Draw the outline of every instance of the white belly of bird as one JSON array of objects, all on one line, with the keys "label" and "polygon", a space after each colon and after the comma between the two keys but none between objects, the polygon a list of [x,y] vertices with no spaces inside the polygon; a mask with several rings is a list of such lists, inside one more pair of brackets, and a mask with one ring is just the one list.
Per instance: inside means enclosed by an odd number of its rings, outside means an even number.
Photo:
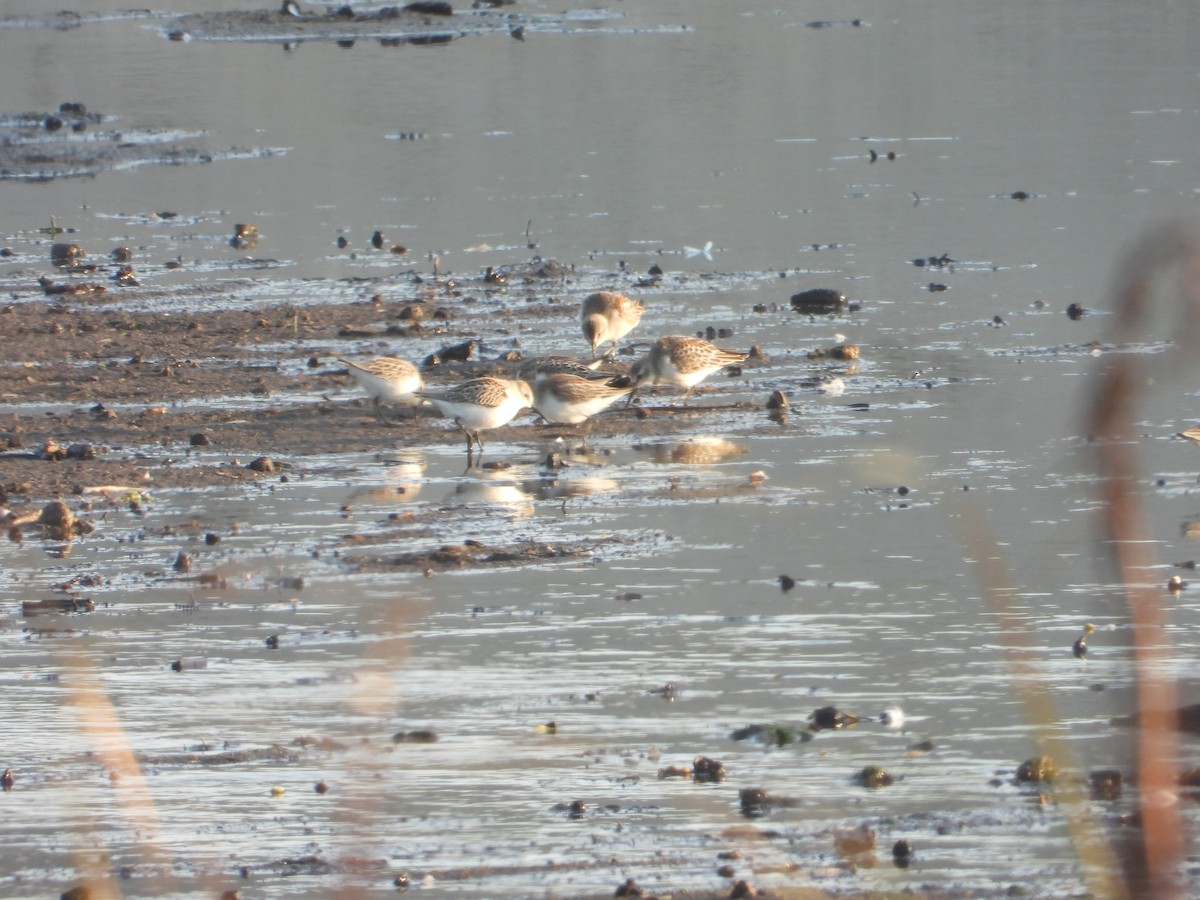
[{"label": "white belly of bird", "polygon": [[579,402],[568,402],[562,400],[549,391],[544,391],[538,399],[537,411],[548,422],[556,424],[580,424],[610,406],[619,396],[602,396]]},{"label": "white belly of bird", "polygon": [[400,403],[413,405],[417,402],[412,392],[422,389],[422,380],[419,374],[396,381],[380,377],[364,371],[351,369],[351,373],[370,396],[386,403]]},{"label": "white belly of bird", "polygon": [[722,366],[709,367],[687,372],[682,372],[670,363],[662,365],[662,370],[659,374],[658,382],[677,385],[687,389],[691,388],[722,367]]},{"label": "white belly of bird", "polygon": [[429,398],[442,414],[453,419],[456,423],[470,431],[474,432],[496,428],[509,423],[526,405],[520,397],[508,397],[499,406],[489,407],[471,403],[456,402],[444,399]]}]

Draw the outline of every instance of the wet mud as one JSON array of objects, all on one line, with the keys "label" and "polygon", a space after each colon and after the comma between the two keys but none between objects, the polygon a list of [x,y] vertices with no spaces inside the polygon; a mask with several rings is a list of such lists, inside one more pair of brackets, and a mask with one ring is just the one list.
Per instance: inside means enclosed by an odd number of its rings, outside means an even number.
[{"label": "wet mud", "polygon": [[[36,294],[33,272],[11,279],[19,301],[0,306],[0,322],[13,353],[0,372],[0,400],[10,412],[0,417],[0,484],[11,503],[99,492],[108,494],[157,487],[202,487],[242,481],[302,477],[306,457],[461,443],[463,434],[428,408],[377,412],[328,347],[374,337],[392,348],[388,353],[426,361],[426,382],[447,385],[483,374],[513,376],[524,355],[513,338],[485,342],[464,360],[444,359],[426,348],[462,344],[488,332],[514,334],[525,328],[576,330],[577,294],[588,286],[557,288],[549,298],[536,289],[532,301],[485,307],[459,295],[465,280],[448,277],[438,284],[416,275],[385,283],[389,293],[403,290],[403,296],[385,301],[377,291],[362,302],[308,305],[270,304],[246,310],[203,310],[227,295],[222,287],[138,288],[120,295],[131,301],[114,308],[111,281],[101,270],[81,277],[104,288],[98,304],[92,296]],[[618,405],[595,419],[588,438],[594,444],[616,434],[635,443],[662,438],[664,420],[693,425],[737,411],[761,417],[762,428],[779,429],[761,410],[768,397],[729,401],[719,373],[685,407],[669,389],[648,393],[633,406]],[[487,432],[486,443],[515,441],[569,448],[579,443],[575,429],[540,424],[529,412],[510,425]],[[740,453],[737,445],[702,443],[655,450],[692,463]],[[164,315],[157,306],[186,296],[191,312]],[[628,369],[630,355],[614,360],[614,370]],[[264,456],[277,464],[250,466]]]},{"label": "wet mud", "polygon": [[296,4],[294,13],[278,9],[196,13],[170,20],[163,29],[170,40],[227,40],[253,42],[330,41],[342,42],[373,38],[384,42],[416,44],[445,44],[465,35],[476,35],[516,26],[518,17],[508,17],[490,10],[469,10],[455,15],[450,4],[443,5],[450,14],[432,14],[407,8],[400,4],[369,9],[361,3],[357,12],[348,4],[326,12],[310,4],[303,8]]},{"label": "wet mud", "polygon": [[44,182],[60,178],[92,176],[105,171],[128,170],[150,165],[179,165],[212,163],[219,160],[244,159],[282,154],[283,150],[260,148],[208,148],[203,133],[138,127],[137,123],[118,121],[101,113],[89,111],[83,104],[67,101],[52,111],[0,114],[0,181]]},{"label": "wet mud", "polygon": [[[461,38],[499,33],[524,41],[526,32],[567,34],[583,30],[594,32],[608,20],[620,20],[620,14],[596,9],[581,15],[564,12],[534,12],[505,0],[476,0],[470,3],[420,2],[400,4],[359,2],[336,5],[312,2],[290,2],[243,10],[199,12],[175,16],[149,10],[129,10],[106,14],[83,14],[67,9],[43,16],[0,16],[0,28],[28,28],[71,30],[123,20],[143,20],[151,24],[168,40],[181,43],[196,41],[227,41],[249,43],[278,43],[289,47],[305,42],[335,42],[348,49],[361,40],[376,41],[385,46],[444,46]],[[667,31],[685,30],[686,26],[663,24],[656,28]]]}]

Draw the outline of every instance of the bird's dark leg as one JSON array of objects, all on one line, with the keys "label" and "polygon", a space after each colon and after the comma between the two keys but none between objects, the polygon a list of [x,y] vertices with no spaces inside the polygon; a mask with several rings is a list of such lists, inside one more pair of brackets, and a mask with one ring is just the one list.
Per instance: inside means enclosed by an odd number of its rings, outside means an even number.
[{"label": "bird's dark leg", "polygon": [[468,465],[467,464],[468,471],[472,467],[474,460],[474,435],[460,421],[456,420],[456,424],[466,437],[466,445]]}]

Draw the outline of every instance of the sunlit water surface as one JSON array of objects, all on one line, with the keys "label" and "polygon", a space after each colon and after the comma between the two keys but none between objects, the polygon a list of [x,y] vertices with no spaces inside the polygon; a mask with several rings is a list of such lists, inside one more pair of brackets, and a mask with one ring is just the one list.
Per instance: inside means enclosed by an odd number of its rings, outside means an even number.
[{"label": "sunlit water surface", "polygon": [[[719,853],[756,886],[1003,893],[1016,882],[1044,897],[1086,893],[1059,809],[1012,782],[1017,764],[1038,752],[1008,650],[1025,643],[1081,767],[1128,767],[1128,733],[1109,721],[1133,708],[1124,598],[1100,530],[1096,475],[1082,425],[1099,368],[1111,352],[1138,353],[1155,376],[1138,424],[1156,585],[1197,552],[1185,526],[1200,510],[1200,453],[1171,435],[1200,418],[1167,327],[1138,346],[1105,346],[1111,280],[1140,229],[1196,209],[1200,13],[1184,4],[680,3],[577,5],[565,28],[463,38],[445,47],[166,41],[167,14],[195,10],[164,0],[154,17],[119,15],[75,29],[0,27],[5,112],[48,110],[75,99],[126,127],[195,131],[210,150],[273,151],[204,165],[147,167],[80,180],[0,184],[0,235],[16,253],[0,270],[6,283],[28,284],[47,266],[40,228],[53,213],[91,247],[136,246],[144,281],[225,283],[230,305],[361,299],[404,266],[473,273],[543,255],[644,298],[649,309],[635,338],[728,327],[730,346],[760,345],[772,364],[719,383],[719,403],[788,391],[793,407],[783,426],[749,410],[672,418],[649,444],[598,437],[596,454],[547,474],[541,437],[487,447],[511,469],[464,475],[461,446],[408,447],[401,432],[381,431],[379,454],[358,458],[295,457],[289,479],[192,493],[152,490],[142,514],[96,499],[97,532],[67,549],[34,541],[0,545],[0,674],[6,709],[0,760],[19,780],[1,799],[0,893],[14,898],[55,895],[89,872],[114,875],[123,896],[207,897],[238,884],[253,897],[327,896],[341,885],[385,893],[401,871],[421,893],[480,897],[607,894],[631,875],[647,890],[722,889]],[[586,555],[534,568],[356,574],[355,560],[466,541],[584,547]],[[864,717],[857,727],[776,748],[729,737],[751,723],[802,727],[815,708],[833,705]],[[1171,669],[1192,689],[1200,603],[1167,592]],[[20,604],[89,574],[96,613],[22,620]],[[787,309],[792,292],[825,285],[845,291],[862,309],[837,319],[809,319]],[[526,352],[580,352],[578,324],[571,315],[521,335]],[[878,832],[877,866],[839,863],[833,832],[866,823]],[[183,752],[263,749],[279,743],[297,759],[189,766]],[[725,764],[726,782],[704,785],[658,775],[703,754]],[[738,790],[753,786],[795,802],[752,821],[739,812]],[[840,334],[863,348],[857,367],[805,358]],[[233,224],[250,220],[264,233],[253,264],[227,245]],[[998,556],[1009,580],[986,601],[975,558]],[[296,375],[312,353],[377,352],[353,341],[296,345]],[[884,765],[898,781],[875,790],[852,783],[864,765]],[[171,568],[180,549],[224,584],[204,584]],[[368,247],[374,229],[411,248],[403,263]],[[893,867],[889,847],[903,837],[917,849],[911,868]],[[1099,628],[1084,662],[1069,650],[1087,621]],[[1087,811],[1108,828],[1128,806],[1091,803]],[[668,277],[641,293],[632,283],[655,263]],[[917,268],[910,260],[947,253],[954,270]],[[907,711],[902,731],[876,721],[889,705]],[[433,730],[436,743],[392,742],[393,733]],[[563,7],[518,2],[517,15],[560,14]],[[840,397],[812,386],[824,375],[843,377]],[[41,15],[43,4],[18,0],[3,13]],[[392,350],[417,359],[436,347],[416,342]],[[967,545],[968,523],[983,522],[984,544]],[[1063,313],[1072,302],[1096,311],[1076,322]],[[112,13],[119,5],[93,0],[76,9]],[[130,747],[141,768],[108,754]],[[273,403],[316,402],[300,390]],[[252,412],[255,398],[218,398]]]}]

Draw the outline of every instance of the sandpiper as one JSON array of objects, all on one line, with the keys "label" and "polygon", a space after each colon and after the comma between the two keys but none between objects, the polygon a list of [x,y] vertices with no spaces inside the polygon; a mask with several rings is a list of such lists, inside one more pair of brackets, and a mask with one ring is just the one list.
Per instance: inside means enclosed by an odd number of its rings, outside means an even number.
[{"label": "sandpiper", "polygon": [[420,402],[415,393],[424,387],[423,378],[415,365],[405,360],[391,357],[376,357],[362,363],[339,357],[339,362],[347,366],[349,372],[373,400],[376,410],[376,416],[380,417],[380,404],[413,406]]},{"label": "sandpiper", "polygon": [[618,341],[632,330],[639,322],[645,309],[642,303],[619,293],[610,291],[599,291],[588,296],[583,302],[581,309],[582,332],[591,345],[593,356],[598,356],[599,345],[605,342],[612,342],[610,353],[615,353]]},{"label": "sandpiper", "polygon": [[444,392],[434,393],[419,391],[415,395],[432,403],[441,414],[450,417],[467,437],[468,466],[473,458],[473,447],[477,445],[482,456],[483,448],[479,432],[507,424],[522,410],[533,406],[533,393],[528,383],[522,380],[509,380],[485,376],[467,381]]},{"label": "sandpiper", "polygon": [[632,372],[633,380],[638,387],[644,384],[674,384],[684,388],[683,401],[687,401],[697,384],[709,375],[727,366],[743,362],[747,358],[747,354],[720,348],[702,339],[680,336],[667,336],[656,341],[647,355],[635,364]]},{"label": "sandpiper", "polygon": [[605,381],[617,376],[613,372],[598,371],[598,367],[604,362],[598,358],[585,363],[572,357],[562,356],[547,356],[545,357],[536,357],[523,361],[517,371],[517,377],[532,384],[536,381],[552,374],[571,374],[585,379]]},{"label": "sandpiper", "polygon": [[583,437],[585,441],[593,417],[633,390],[633,385],[618,386],[565,373],[552,373],[540,377],[533,385],[534,399],[533,407],[547,422],[555,424],[583,425]]}]

